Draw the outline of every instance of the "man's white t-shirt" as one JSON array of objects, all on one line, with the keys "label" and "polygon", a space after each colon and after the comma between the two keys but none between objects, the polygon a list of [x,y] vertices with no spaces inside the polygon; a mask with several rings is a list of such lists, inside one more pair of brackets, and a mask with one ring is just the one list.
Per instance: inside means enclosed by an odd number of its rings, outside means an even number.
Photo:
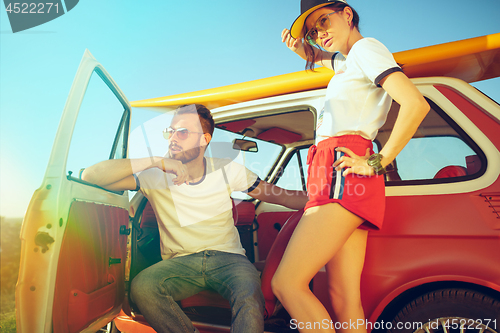
[{"label": "man's white t-shirt", "polygon": [[200,252],[206,250],[214,250],[245,255],[245,251],[242,247],[237,229],[234,225],[232,212],[231,191],[237,191],[250,192],[259,184],[260,180],[257,175],[250,171],[242,165],[227,159],[207,158],[205,160],[205,174],[199,182],[190,184],[174,185],[173,181],[175,175],[164,172],[157,168],[145,170],[137,175],[141,192],[147,197],[156,215],[160,236],[162,258],[165,259]]},{"label": "man's white t-shirt", "polygon": [[329,137],[347,134],[358,134],[370,140],[374,140],[380,128],[385,122],[393,99],[380,87],[379,82],[388,75],[401,69],[395,61],[391,52],[381,43],[373,38],[363,38],[355,43],[346,58],[340,53],[336,53],[331,60],[335,74],[329,83],[327,89],[324,108],[318,115],[316,133],[316,143]]}]

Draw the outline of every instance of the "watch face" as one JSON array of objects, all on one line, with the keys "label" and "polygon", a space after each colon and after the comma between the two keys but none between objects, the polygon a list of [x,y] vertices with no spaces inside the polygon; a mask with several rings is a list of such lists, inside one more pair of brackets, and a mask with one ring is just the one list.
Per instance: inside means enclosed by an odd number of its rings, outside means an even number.
[{"label": "watch face", "polygon": [[374,154],[370,156],[368,160],[368,164],[371,166],[380,162],[381,160],[381,155],[379,154]]}]

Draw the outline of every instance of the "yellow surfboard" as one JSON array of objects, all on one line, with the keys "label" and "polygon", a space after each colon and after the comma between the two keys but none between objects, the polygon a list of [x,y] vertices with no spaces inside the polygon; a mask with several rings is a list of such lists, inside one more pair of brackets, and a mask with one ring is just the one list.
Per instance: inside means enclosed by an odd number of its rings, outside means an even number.
[{"label": "yellow surfboard", "polygon": [[[442,76],[458,78],[470,83],[500,76],[500,33],[431,46],[394,53],[395,60],[402,66],[405,73],[409,78],[436,76]],[[143,100],[135,101],[130,104],[134,107],[175,107],[180,105],[197,103],[206,105],[209,109],[232,104],[262,98],[322,88],[326,87],[334,72],[321,66],[313,72],[309,71],[302,71],[261,79],[193,92]]]}]

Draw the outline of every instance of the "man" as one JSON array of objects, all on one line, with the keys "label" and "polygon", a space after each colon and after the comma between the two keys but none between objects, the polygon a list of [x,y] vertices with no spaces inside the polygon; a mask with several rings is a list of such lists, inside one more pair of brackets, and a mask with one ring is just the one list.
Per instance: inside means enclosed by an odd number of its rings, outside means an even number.
[{"label": "man", "polygon": [[213,289],[229,300],[232,312],[231,332],[264,332],[263,314],[264,301],[260,286],[260,278],[258,272],[245,256],[232,215],[232,205],[230,195],[232,191],[242,191],[256,199],[286,206],[295,209],[303,208],[308,198],[304,191],[288,191],[287,195],[279,195],[283,190],[263,181],[243,166],[228,159],[206,158],[204,153],[214,131],[214,123],[210,111],[202,105],[186,105],[177,109],[170,125],[163,133],[169,141],[169,158],[157,157],[137,159],[107,160],[85,169],[82,174],[82,179],[112,190],[139,190],[148,198],[156,215],[160,232],[162,261],[145,269],[134,278],[131,285],[131,297],[151,326],[158,332],[190,332],[197,331],[176,302],[206,289]]}]

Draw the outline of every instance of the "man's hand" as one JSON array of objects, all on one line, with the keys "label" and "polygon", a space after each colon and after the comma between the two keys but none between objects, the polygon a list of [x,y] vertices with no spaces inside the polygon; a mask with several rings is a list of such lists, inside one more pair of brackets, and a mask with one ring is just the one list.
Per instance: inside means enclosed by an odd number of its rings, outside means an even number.
[{"label": "man's hand", "polygon": [[180,185],[184,183],[187,183],[189,174],[186,165],[182,164],[182,162],[177,160],[166,158],[162,158],[155,163],[156,167],[167,173],[176,174],[176,178],[172,179],[175,185]]},{"label": "man's hand", "polygon": [[248,195],[258,200],[270,203],[277,204],[284,206],[289,208],[298,210],[304,208],[304,207],[308,200],[307,192],[305,191],[287,190],[272,184],[264,181],[260,181],[259,185],[252,191],[248,193]]}]

